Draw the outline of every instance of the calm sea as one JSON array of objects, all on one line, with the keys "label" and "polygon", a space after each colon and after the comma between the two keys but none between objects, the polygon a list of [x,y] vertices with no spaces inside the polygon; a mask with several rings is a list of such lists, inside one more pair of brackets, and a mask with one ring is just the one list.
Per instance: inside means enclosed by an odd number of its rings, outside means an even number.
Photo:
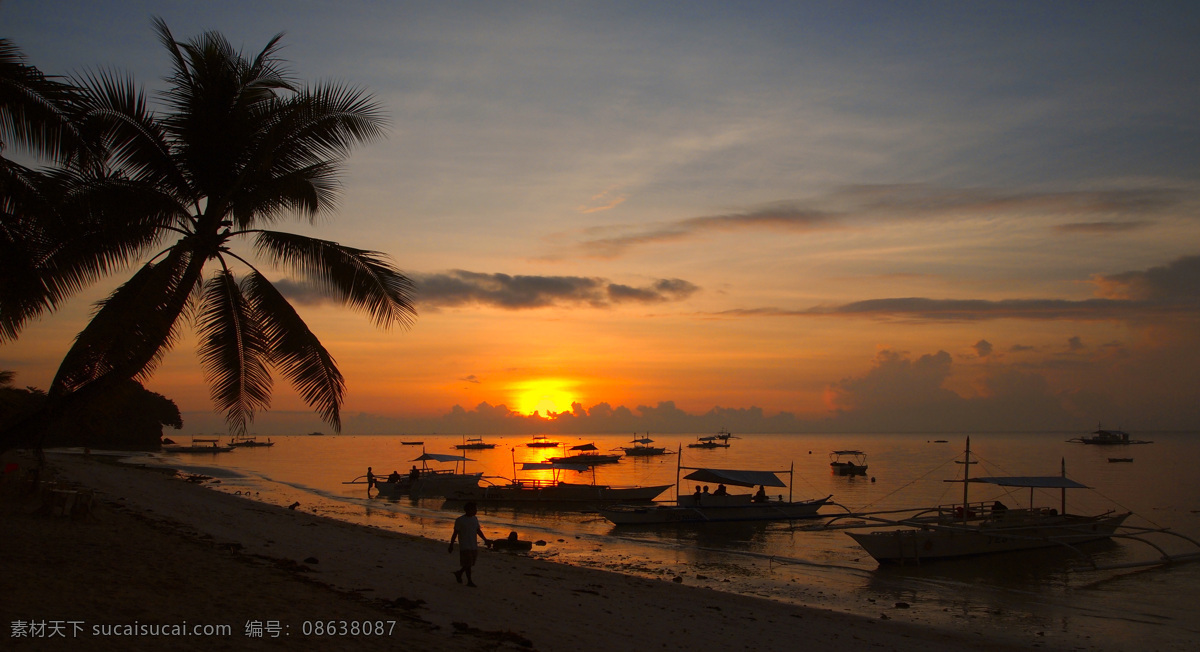
[{"label": "calm sea", "polygon": [[[616,528],[595,513],[486,508],[480,513],[485,532],[498,537],[515,530],[524,539],[546,541],[530,554],[565,563],[663,579],[682,578],[683,583],[851,613],[962,628],[985,635],[994,631],[1022,632],[1051,648],[1138,649],[1193,649],[1200,637],[1200,561],[1147,569],[1073,573],[1078,560],[1067,552],[1015,553],[1003,556],[902,567],[880,567],[843,532],[810,530],[811,522],[676,526],[645,529]],[[620,463],[595,467],[595,482],[613,485],[675,484],[677,465],[784,471],[794,467],[794,499],[832,496],[835,502],[854,512],[952,503],[961,499],[963,484],[944,482],[961,476],[964,435],[741,435],[728,449],[688,449],[699,435],[650,435],[659,444],[682,453],[646,458],[624,458]],[[377,475],[407,471],[421,452],[454,453],[463,436],[325,436],[275,437],[272,448],[245,448],[218,455],[159,456],[165,464],[220,480],[206,486],[283,506],[299,501],[304,509],[330,517],[445,540],[458,508],[439,499],[391,501],[367,497],[365,484],[348,484],[372,467]],[[1072,434],[972,434],[973,475],[1057,475],[1064,460],[1068,476],[1094,489],[1068,492],[1068,509],[1073,512],[1132,511],[1131,526],[1166,527],[1200,542],[1200,434],[1133,434],[1154,443],[1115,448],[1066,443]],[[530,436],[485,437],[495,449],[467,451],[467,468],[501,483],[514,476],[514,462],[537,461],[559,452],[525,447]],[[1088,550],[1101,565],[1158,558],[1156,549],[1132,540],[1092,543]],[[835,477],[829,467],[830,451],[849,448],[865,451],[869,468],[866,477]],[[972,500],[1000,499],[1012,507],[1029,504],[1029,489],[1008,493],[972,484]],[[632,436],[551,437],[567,446],[592,442],[602,451],[628,444]],[[1200,551],[1188,542],[1158,535],[1153,541],[1173,552]],[[1058,507],[1058,491],[1033,496],[1038,504]],[[564,479],[591,482],[593,474],[569,472]],[[1134,462],[1110,463],[1108,457],[1132,457]]]}]

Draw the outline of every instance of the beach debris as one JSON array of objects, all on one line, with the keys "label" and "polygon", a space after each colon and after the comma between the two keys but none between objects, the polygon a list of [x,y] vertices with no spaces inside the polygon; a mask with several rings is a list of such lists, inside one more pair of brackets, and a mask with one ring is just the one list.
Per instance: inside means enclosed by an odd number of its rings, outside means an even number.
[{"label": "beach debris", "polygon": [[294,510],[301,505],[298,501],[290,505],[289,505],[288,509]]},{"label": "beach debris", "polygon": [[676,583],[682,584],[684,580],[682,576],[676,575],[677,576],[673,577],[672,581]]},{"label": "beach debris", "polygon": [[539,546],[546,546],[547,542],[544,540],[538,540],[534,542],[534,545]]},{"label": "beach debris", "polygon": [[906,602],[896,602],[894,606],[898,609],[905,609],[910,608],[910,604]]},{"label": "beach debris", "polygon": [[305,559],[304,558],[304,563],[309,564],[318,564],[320,563],[318,559],[314,557],[311,556]]}]

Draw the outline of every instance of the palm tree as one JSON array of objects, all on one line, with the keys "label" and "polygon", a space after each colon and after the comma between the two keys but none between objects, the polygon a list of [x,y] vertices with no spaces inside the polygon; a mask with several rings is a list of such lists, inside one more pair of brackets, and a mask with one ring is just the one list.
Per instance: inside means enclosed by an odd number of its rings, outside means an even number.
[{"label": "palm tree", "polygon": [[21,51],[7,39],[0,39],[0,343],[15,339],[23,326],[31,319],[55,307],[87,283],[95,280],[110,260],[94,246],[103,239],[87,232],[82,220],[62,220],[57,208],[67,196],[64,189],[72,177],[59,170],[34,170],[2,156],[11,147],[31,157],[59,165],[86,169],[92,151],[78,121],[79,93],[74,86],[44,75],[38,68],[27,64]]},{"label": "palm tree", "polygon": [[68,203],[72,217],[115,229],[124,235],[105,248],[108,262],[135,256],[146,263],[103,301],[62,362],[49,391],[51,402],[86,398],[129,378],[145,380],[176,341],[185,322],[193,321],[199,337],[199,354],[213,400],[234,433],[242,434],[256,411],[269,407],[273,369],[283,375],[328,424],[338,431],[345,383],[333,359],[276,286],[234,246],[246,239],[258,257],[312,284],[351,307],[366,311],[378,327],[408,326],[415,317],[412,283],[384,255],[323,240],[264,228],[292,215],[312,219],[327,212],[337,195],[339,166],[354,146],[382,136],[386,121],[370,94],[336,83],[302,86],[293,81],[277,56],[279,34],[253,59],[235,51],[221,34],[210,31],[185,43],[176,41],[164,21],[155,19],[156,29],[174,68],[161,95],[166,111],[156,115],[130,79],[111,72],[90,73],[75,81],[82,93],[80,119],[85,132],[102,135],[106,156],[100,173],[72,169],[61,181],[72,189]]}]

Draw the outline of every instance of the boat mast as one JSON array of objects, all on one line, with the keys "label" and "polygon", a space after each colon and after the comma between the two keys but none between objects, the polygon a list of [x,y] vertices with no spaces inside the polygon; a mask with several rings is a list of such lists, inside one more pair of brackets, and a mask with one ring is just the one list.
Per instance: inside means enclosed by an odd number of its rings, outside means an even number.
[{"label": "boat mast", "polygon": [[[1061,490],[1061,507],[1060,512],[1064,517],[1066,514],[1066,487],[1064,486]],[[1061,466],[1061,476],[1066,479],[1065,464],[1065,457],[1060,458]]]},{"label": "boat mast", "polygon": [[677,470],[675,487],[676,489],[676,501],[678,505],[680,495],[679,494],[679,488],[681,469],[681,454],[682,446],[683,445],[679,444],[677,455]]},{"label": "boat mast", "polygon": [[962,516],[963,523],[966,524],[969,515],[968,500],[969,474],[969,466],[976,463],[970,460],[970,439],[968,435],[966,440],[965,461],[957,462],[964,465],[964,475],[963,479],[964,489],[963,493]]}]

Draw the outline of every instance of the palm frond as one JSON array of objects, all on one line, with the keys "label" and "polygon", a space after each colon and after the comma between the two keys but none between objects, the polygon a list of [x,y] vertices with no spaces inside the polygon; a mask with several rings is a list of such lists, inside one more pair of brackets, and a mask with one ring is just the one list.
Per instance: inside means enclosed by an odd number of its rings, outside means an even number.
[{"label": "palm frond", "polygon": [[60,162],[75,160],[86,150],[86,144],[75,122],[76,89],[71,85],[46,76],[38,69],[25,63],[24,57],[16,45],[7,39],[0,39],[0,143],[23,148],[31,154]]},{"label": "palm frond", "polygon": [[340,412],[345,390],[345,382],[333,358],[289,303],[267,279],[257,272],[252,272],[243,283],[243,289],[248,299],[255,307],[272,355],[272,362],[291,383],[304,399],[336,432],[341,430]]},{"label": "palm frond", "polygon": [[375,325],[388,329],[395,323],[407,328],[415,318],[416,312],[414,305],[415,285],[381,253],[347,247],[337,243],[294,234],[271,231],[260,231],[254,244],[259,253],[275,264],[283,267],[313,283],[333,297],[354,308],[366,311]]},{"label": "palm frond", "polygon": [[179,318],[184,312],[202,272],[204,260],[177,246],[161,262],[144,265],[133,277],[100,303],[90,322],[78,336],[62,362],[51,387],[51,393],[57,396],[77,392],[87,385],[110,379],[146,378],[176,341]]},{"label": "palm frond", "polygon": [[227,425],[234,434],[244,434],[256,411],[269,408],[272,380],[267,364],[270,356],[268,342],[259,320],[259,313],[243,293],[232,273],[225,268],[206,281],[196,320],[200,340],[199,353],[215,407],[225,412]]}]

